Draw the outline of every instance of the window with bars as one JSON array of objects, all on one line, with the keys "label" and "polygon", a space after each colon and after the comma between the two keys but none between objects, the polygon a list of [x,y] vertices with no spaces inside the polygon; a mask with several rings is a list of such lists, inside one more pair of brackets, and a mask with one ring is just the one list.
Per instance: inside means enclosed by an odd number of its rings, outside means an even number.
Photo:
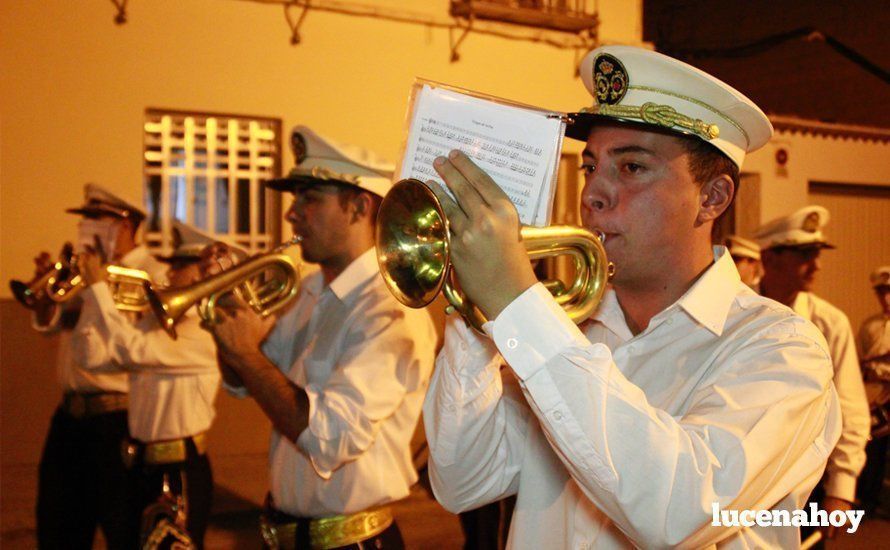
[{"label": "window with bars", "polygon": [[268,118],[148,109],[144,126],[144,201],[148,215],[146,226],[146,240],[150,246],[166,253],[172,249],[171,227],[174,219],[188,223],[212,236],[222,237],[243,247],[252,253],[265,250],[274,245],[280,234],[280,194],[267,190],[264,182],[280,175],[281,120]]}]

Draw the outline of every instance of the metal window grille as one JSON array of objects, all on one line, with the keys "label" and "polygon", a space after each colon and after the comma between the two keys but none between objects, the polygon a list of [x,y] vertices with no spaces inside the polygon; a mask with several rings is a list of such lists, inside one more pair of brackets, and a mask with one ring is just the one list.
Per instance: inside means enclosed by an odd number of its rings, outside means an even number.
[{"label": "metal window grille", "polygon": [[280,234],[280,201],[277,193],[267,190],[264,181],[280,175],[280,151],[281,121],[277,119],[148,109],[144,126],[144,201],[147,211],[146,240],[150,246],[168,254],[172,248],[172,220],[176,219],[190,224],[214,237],[221,237],[254,253],[271,248]]}]

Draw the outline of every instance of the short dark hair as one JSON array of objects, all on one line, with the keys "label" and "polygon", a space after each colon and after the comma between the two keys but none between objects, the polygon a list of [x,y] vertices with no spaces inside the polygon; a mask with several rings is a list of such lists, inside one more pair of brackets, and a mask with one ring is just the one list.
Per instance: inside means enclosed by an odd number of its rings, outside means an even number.
[{"label": "short dark hair", "polygon": [[363,193],[367,194],[371,198],[370,211],[370,221],[372,225],[376,225],[377,217],[382,198],[376,194],[366,190],[350,185],[341,185],[338,197],[341,207],[345,208],[349,201],[353,200]]},{"label": "short dark hair", "polygon": [[707,182],[719,176],[724,174],[730,177],[737,190],[740,178],[740,168],[725,154],[712,145],[699,138],[691,136],[681,136],[680,138],[689,156],[689,169],[696,181],[702,185]]},{"label": "short dark hair", "polygon": [[735,202],[740,185],[740,171],[738,165],[725,154],[712,145],[697,137],[683,135],[680,139],[688,155],[688,167],[695,181],[701,186],[717,177],[724,175],[728,176],[733,184],[733,195],[725,210],[715,219],[712,229],[716,231],[721,220],[729,214]]}]

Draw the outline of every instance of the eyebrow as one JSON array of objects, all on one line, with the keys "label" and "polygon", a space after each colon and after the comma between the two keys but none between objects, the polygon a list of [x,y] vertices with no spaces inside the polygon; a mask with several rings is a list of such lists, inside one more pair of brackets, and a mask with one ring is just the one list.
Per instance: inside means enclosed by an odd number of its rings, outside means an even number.
[{"label": "eyebrow", "polygon": [[[648,148],[637,145],[630,145],[626,146],[618,147],[609,150],[610,155],[619,155],[629,153],[638,153],[653,156],[657,156],[656,152]],[[582,158],[594,160],[596,156],[593,152],[586,148],[581,154]]]}]

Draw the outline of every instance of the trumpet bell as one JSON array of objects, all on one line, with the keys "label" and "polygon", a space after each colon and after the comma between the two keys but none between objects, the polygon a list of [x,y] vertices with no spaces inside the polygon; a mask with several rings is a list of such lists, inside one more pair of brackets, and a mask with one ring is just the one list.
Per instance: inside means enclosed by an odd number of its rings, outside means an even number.
[{"label": "trumpet bell", "polygon": [[396,183],[383,200],[378,212],[378,223],[376,229],[376,247],[379,267],[387,285],[400,302],[412,308],[421,308],[433,301],[445,284],[450,258],[447,222],[434,194],[425,184],[415,179],[406,179]]},{"label": "trumpet bell", "polygon": [[38,299],[38,295],[28,284],[18,280],[10,280],[10,290],[17,301],[26,307],[30,309],[34,308]]},{"label": "trumpet bell", "polygon": [[[427,306],[441,290],[453,308],[461,314],[471,326],[480,331],[487,320],[481,311],[462,294],[451,267],[448,223],[437,197],[422,181],[406,178],[396,183],[381,203],[377,219],[376,242],[379,267],[385,282],[396,298],[406,306],[417,308]],[[570,257],[575,264],[575,278],[569,285],[557,280],[542,281],[573,322],[579,323],[590,316],[601,300],[614,267],[608,262],[601,237],[583,228],[568,226],[521,227],[521,238],[531,260],[564,255]]]}]

